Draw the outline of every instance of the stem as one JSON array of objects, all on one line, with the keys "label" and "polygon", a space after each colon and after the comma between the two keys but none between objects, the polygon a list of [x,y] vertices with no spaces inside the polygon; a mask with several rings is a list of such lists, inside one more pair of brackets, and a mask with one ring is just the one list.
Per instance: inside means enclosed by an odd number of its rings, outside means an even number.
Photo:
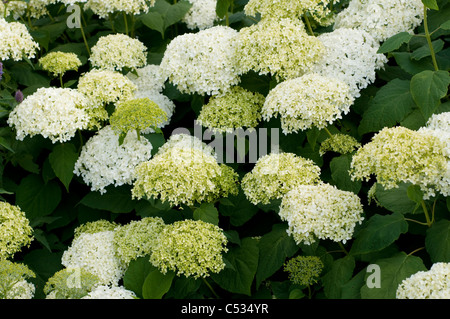
[{"label": "stem", "polygon": [[434,49],[432,45],[431,38],[428,27],[427,14],[427,8],[428,7],[424,6],[424,26],[425,34],[430,50],[432,60],[435,70],[438,71],[439,69],[436,59]]},{"label": "stem", "polygon": [[432,221],[430,219],[427,207],[426,206],[424,200],[422,200],[421,203],[422,207],[424,211],[426,220],[426,225],[427,223],[428,227],[431,227],[432,223]]},{"label": "stem", "polygon": [[202,278],[203,281],[214,295],[217,299],[221,299],[220,298],[209,283],[205,278]]},{"label": "stem", "polygon": [[83,138],[81,130],[78,130],[79,139],[80,139],[79,153],[81,152],[83,145],[84,141],[83,143]]},{"label": "stem", "polygon": [[125,25],[125,30],[127,36],[129,34],[128,25],[127,17],[125,12],[123,12],[123,16]]},{"label": "stem", "polygon": [[418,251],[421,251],[419,250],[425,249],[425,247],[421,247],[419,248],[414,250],[407,255],[409,256],[413,254]]},{"label": "stem", "polygon": [[310,285],[308,285],[308,298],[311,299],[312,299],[312,293]]},{"label": "stem", "polygon": [[314,33],[311,26],[309,19],[305,13],[303,16],[307,26],[309,32],[311,36],[314,36]]},{"label": "stem", "polygon": [[405,218],[406,221],[409,221],[417,223],[423,225],[429,225],[427,223],[421,222],[413,219]]},{"label": "stem", "polygon": [[116,33],[114,25],[114,20],[113,22],[112,14],[110,13],[108,14],[111,26],[111,30],[115,33]]},{"label": "stem", "polygon": [[87,41],[84,31],[82,24],[80,22],[80,29],[83,39],[85,45],[89,56],[91,55],[91,54],[88,43],[87,42]]},{"label": "stem", "polygon": [[341,242],[338,242],[339,245],[344,253],[348,256],[349,255],[347,251]]},{"label": "stem", "polygon": [[60,72],[59,77],[61,88],[65,87],[64,86],[62,78],[62,74]]},{"label": "stem", "polygon": [[325,127],[324,129],[327,134],[332,138],[333,136],[329,130]]}]

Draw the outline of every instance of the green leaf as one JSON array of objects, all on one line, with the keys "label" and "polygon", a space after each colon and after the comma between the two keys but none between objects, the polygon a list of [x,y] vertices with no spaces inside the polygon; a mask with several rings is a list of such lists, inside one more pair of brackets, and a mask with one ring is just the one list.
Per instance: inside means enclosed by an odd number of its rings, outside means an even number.
[{"label": "green leaf", "polygon": [[287,225],[283,224],[276,224],[272,227],[272,231],[266,234],[260,239],[259,246],[260,251],[258,267],[256,275],[256,285],[258,288],[262,281],[273,275],[276,271],[282,267],[286,259],[293,256],[299,249],[292,237],[286,233]]},{"label": "green leaf", "polygon": [[249,202],[242,190],[240,188],[238,195],[228,196],[229,201],[235,205],[233,207],[228,204],[219,203],[219,211],[221,215],[230,217],[230,223],[234,226],[241,226],[253,217],[258,211],[258,207]]},{"label": "green leaf", "polygon": [[[431,51],[429,45],[427,44],[413,51],[411,55],[411,58],[415,60],[419,60],[423,58],[431,55]],[[435,54],[439,52],[443,49],[445,42],[440,39],[437,40],[432,42],[432,46]]]},{"label": "green leaf", "polygon": [[12,67],[8,69],[11,73],[14,78],[18,83],[28,87],[34,86],[43,87],[50,87],[50,79],[47,77],[33,70],[31,66],[25,62],[16,62]]},{"label": "green leaf", "polygon": [[16,193],[16,203],[26,214],[27,218],[31,220],[34,219],[51,214],[61,201],[61,190],[57,183],[53,181],[49,181],[46,185],[39,175],[31,174],[21,180]]},{"label": "green leaf", "polygon": [[193,214],[194,220],[200,220],[216,225],[218,225],[219,221],[219,213],[217,209],[214,205],[213,203],[202,203],[199,207],[195,209]]},{"label": "green leaf", "polygon": [[413,36],[413,35],[407,32],[401,32],[385,40],[383,44],[380,47],[377,53],[382,54],[390,52],[400,48],[401,45],[405,43],[409,43],[409,42]]},{"label": "green leaf", "polygon": [[[378,260],[374,263],[380,267],[380,288],[369,288],[366,283],[361,289],[361,295],[362,299],[396,299],[396,292],[399,285],[402,281],[419,271],[425,271],[427,270],[421,258],[407,254],[403,252],[401,252],[391,257]],[[367,273],[365,277],[365,282],[372,273]]]},{"label": "green leaf", "polygon": [[73,177],[74,166],[79,156],[75,146],[72,143],[58,144],[49,155],[49,161],[54,172],[57,177],[58,177],[65,187],[68,192],[69,190],[69,185]]},{"label": "green leaf", "polygon": [[444,97],[447,93],[450,82],[450,74],[446,71],[433,71],[427,70],[412,76],[410,88],[412,97],[414,101],[419,108],[426,119],[428,119],[434,112],[440,104],[440,99]]},{"label": "green leaf", "polygon": [[385,208],[393,212],[403,214],[412,213],[415,211],[417,204],[409,198],[407,194],[407,190],[410,185],[405,183],[400,183],[398,188],[388,189],[390,190],[385,190],[381,184],[377,184],[376,189],[376,198],[381,205]]},{"label": "green leaf", "polygon": [[172,284],[172,282],[175,276],[175,272],[169,271],[165,274],[163,274],[157,269],[153,269],[147,276],[144,282],[142,289],[143,299],[161,299],[169,290]]},{"label": "green leaf", "polygon": [[439,8],[436,0],[422,0],[422,3],[428,8],[435,10],[439,10]]},{"label": "green leaf", "polygon": [[216,13],[219,18],[224,18],[227,13],[229,8],[232,3],[233,0],[217,0],[216,7]]},{"label": "green leaf", "polygon": [[427,231],[425,239],[425,243],[426,249],[430,256],[432,263],[441,262],[450,262],[450,220],[444,219],[434,223]]},{"label": "green leaf", "polygon": [[217,274],[212,274],[211,277],[220,287],[232,293],[239,294],[251,295],[251,287],[257,270],[259,254],[258,240],[247,237],[241,240],[241,245],[237,247],[231,247],[224,257],[231,263],[234,269],[230,268],[226,268]]},{"label": "green leaf", "polygon": [[424,196],[423,192],[418,185],[410,185],[407,189],[407,194],[408,198],[416,203],[419,203],[419,205],[422,201]]},{"label": "green leaf", "polygon": [[353,192],[357,194],[361,188],[361,181],[352,181],[349,173],[350,165],[352,160],[352,156],[348,154],[344,154],[333,158],[330,163],[331,173],[332,178],[338,188],[345,191],[349,191]]},{"label": "green leaf", "polygon": [[440,28],[446,30],[450,30],[450,20],[449,20],[445,22],[440,25]]},{"label": "green leaf", "polygon": [[356,275],[350,280],[348,282],[341,286],[342,291],[341,298],[344,299],[361,299],[360,289],[365,283],[365,282],[364,278],[366,273],[366,269],[363,269]]},{"label": "green leaf", "polygon": [[152,265],[149,261],[149,256],[144,256],[131,261],[128,266],[126,271],[123,277],[123,284],[125,288],[134,292],[138,298],[143,298],[142,292],[142,288],[146,279],[148,275],[152,271],[157,270],[157,268]]},{"label": "green leaf", "polygon": [[427,70],[434,70],[434,67],[431,58],[425,58],[419,61],[411,59],[411,53],[407,52],[394,52],[390,54],[394,57],[396,63],[406,72],[413,75],[421,72]]},{"label": "green leaf", "polygon": [[163,17],[160,13],[156,12],[148,12],[140,17],[140,19],[143,23],[144,25],[153,30],[160,32],[163,37],[164,37],[165,26]]},{"label": "green leaf", "polygon": [[396,241],[400,236],[408,231],[408,224],[402,214],[398,213],[394,213],[390,215],[381,215],[377,214],[371,217],[363,228],[355,235],[355,239],[351,248],[350,253],[352,255],[357,255],[370,253],[382,250]]},{"label": "green leaf", "polygon": [[322,280],[324,287],[324,291],[327,298],[332,299],[338,299],[342,298],[342,288],[352,277],[355,266],[355,258],[351,256],[347,256],[342,258],[335,260],[332,265],[330,270],[323,276]]},{"label": "green leaf", "polygon": [[361,135],[371,132],[377,132],[385,127],[392,127],[405,118],[413,109],[415,105],[410,90],[410,81],[406,80],[394,79],[378,90],[374,98],[369,103],[368,109],[364,113],[358,130]]},{"label": "green leaf", "polygon": [[119,186],[117,187],[108,187],[106,193],[102,194],[99,192],[92,192],[88,193],[85,197],[83,197],[80,203],[91,208],[109,211],[115,213],[128,213],[132,211],[135,207],[137,201],[131,200],[131,194],[130,190],[128,186]]}]

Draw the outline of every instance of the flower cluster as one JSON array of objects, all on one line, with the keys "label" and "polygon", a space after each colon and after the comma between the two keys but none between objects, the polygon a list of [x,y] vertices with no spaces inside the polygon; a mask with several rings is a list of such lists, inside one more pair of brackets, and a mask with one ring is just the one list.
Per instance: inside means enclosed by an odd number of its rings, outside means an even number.
[{"label": "flower cluster", "polygon": [[86,233],[93,234],[98,232],[109,231],[113,231],[119,226],[117,223],[103,219],[99,219],[101,220],[96,220],[91,222],[87,222],[75,228],[74,233],[73,239],[75,239],[79,237],[82,233]]},{"label": "flower cluster", "polygon": [[209,128],[211,130],[222,132],[228,132],[240,128],[253,128],[257,126],[261,118],[261,110],[265,99],[262,94],[251,92],[238,86],[235,86],[227,93],[211,97],[207,104],[203,105],[203,106],[197,120],[199,124]]},{"label": "flower cluster", "polygon": [[78,57],[75,53],[67,52],[63,52],[58,51],[54,52],[50,52],[45,56],[39,59],[39,63],[40,63],[43,69],[53,74],[55,77],[60,75],[62,76],[66,71],[73,70],[78,71],[78,67],[82,64]]},{"label": "flower cluster", "polygon": [[35,291],[35,287],[33,283],[28,282],[27,279],[36,277],[35,273],[31,270],[26,265],[19,263],[15,263],[5,259],[0,259],[0,299],[32,299],[34,295]]},{"label": "flower cluster", "polygon": [[165,86],[166,77],[162,73],[160,65],[149,64],[141,68],[137,68],[135,73],[129,72],[127,76],[135,85],[138,91],[142,92],[161,93]]},{"label": "flower cluster", "polygon": [[435,136],[440,139],[444,146],[444,152],[446,156],[450,158],[450,112],[446,112],[438,114],[433,114],[429,119],[425,127],[420,127],[419,131],[427,132]]},{"label": "flower cluster", "polygon": [[188,28],[192,30],[196,29],[203,30],[208,28],[213,27],[215,21],[219,19],[216,13],[217,0],[188,0],[192,5],[192,6],[183,18],[181,22],[184,22]]},{"label": "flower cluster", "polygon": [[439,262],[433,264],[430,270],[426,271],[420,271],[403,280],[396,290],[396,299],[450,299],[450,263]]},{"label": "flower cluster", "polygon": [[284,266],[284,271],[289,272],[289,278],[294,284],[303,285],[311,285],[317,282],[318,278],[322,271],[325,266],[318,256],[297,256],[287,261]]},{"label": "flower cluster", "polygon": [[331,151],[336,152],[342,154],[346,154],[351,153],[360,147],[361,145],[355,138],[349,135],[343,134],[335,134],[330,137],[324,140],[320,145],[319,153],[322,157],[326,152]]},{"label": "flower cluster", "polygon": [[[174,113],[175,109],[175,103],[165,95],[154,91],[148,90],[139,90],[135,91],[134,98],[139,99],[143,98],[148,99],[157,104],[160,109],[164,111],[165,114],[162,114],[160,123],[155,127],[162,128],[169,124]],[[154,132],[154,128],[150,128],[140,131],[144,134]],[[165,120],[162,119],[165,118]]]},{"label": "flower cluster", "polygon": [[17,22],[7,22],[4,18],[0,18],[0,60],[6,60],[11,59],[15,61],[19,61],[26,57],[30,59],[35,57],[36,52],[39,47],[38,43],[34,41],[32,37],[24,24]]},{"label": "flower cluster", "polygon": [[368,180],[373,173],[378,181],[385,189],[389,189],[397,187],[400,182],[411,183],[419,186],[424,193],[424,200],[435,195],[436,191],[447,197],[450,193],[450,185],[449,158],[446,154],[445,149],[445,145],[435,136],[426,131],[415,131],[399,126],[400,127],[385,128],[376,134],[372,139],[372,141],[366,144],[358,150],[352,159],[350,172],[353,179],[364,180]]},{"label": "flower cluster", "polygon": [[196,147],[185,146],[182,142],[183,146],[177,146],[181,143],[174,143],[167,147],[161,147],[158,152],[151,160],[139,164],[136,169],[136,179],[132,192],[132,197],[139,199],[144,197],[151,198],[159,198],[164,202],[168,201],[172,205],[178,205],[182,204],[191,205],[195,203],[210,202],[222,197],[238,193],[237,182],[238,175],[233,169],[223,164],[218,164],[214,156]]},{"label": "flower cluster", "polygon": [[375,81],[376,75],[375,71],[384,67],[387,62],[387,57],[383,54],[378,54],[379,44],[368,32],[358,29],[340,28],[330,32],[322,33],[317,37],[325,47],[325,51],[321,58],[312,67],[312,72],[325,76],[338,79],[349,85],[350,89],[351,95],[356,98],[360,96],[360,91]]},{"label": "flower cluster", "polygon": [[93,67],[106,70],[119,71],[126,69],[133,69],[142,67],[146,65],[147,55],[147,47],[140,41],[123,34],[118,33],[100,37],[96,44],[91,48],[91,55],[89,59]]},{"label": "flower cluster", "polygon": [[24,212],[17,206],[12,205],[6,202],[0,201],[0,259],[12,257],[24,247],[29,246],[33,238],[33,230]]},{"label": "flower cluster", "polygon": [[158,236],[166,226],[162,218],[156,217],[146,217],[139,220],[132,221],[125,225],[122,225],[116,228],[114,234],[114,243],[116,247],[117,254],[124,263],[128,265],[133,260],[151,254],[156,244]]},{"label": "flower cluster", "polygon": [[347,114],[349,111],[354,99],[350,94],[348,85],[342,81],[312,73],[310,73],[300,77],[283,81],[270,91],[265,100],[262,110],[262,117],[266,121],[273,117],[280,116],[282,131],[286,134],[315,127],[322,129],[331,124],[337,119],[342,118],[342,114]]},{"label": "flower cluster", "polygon": [[132,184],[135,178],[135,167],[142,162],[149,160],[151,158],[152,144],[145,138],[138,138],[135,131],[129,132],[125,137],[122,144],[119,143],[119,134],[112,129],[111,126],[106,126],[100,130],[83,145],[80,155],[74,166],[74,173],[82,177],[86,184],[91,185],[91,190],[106,193],[106,186],[113,185],[118,186],[126,184]]},{"label": "flower cluster", "polygon": [[237,37],[238,47],[237,59],[242,73],[248,72],[252,70],[260,74],[270,74],[275,76],[277,80],[283,80],[298,77],[308,72],[314,63],[321,57],[324,52],[324,46],[316,37],[310,36],[306,33],[303,23],[299,20],[289,19],[265,19],[251,26],[242,28],[239,32]]},{"label": "flower cluster", "polygon": [[7,10],[13,14],[13,18],[16,20],[20,19],[20,17],[26,17],[38,19],[48,15],[49,12],[47,8],[48,5],[56,3],[56,0],[35,0],[23,1],[16,0],[18,1],[7,1]]},{"label": "flower cluster", "polygon": [[424,15],[424,7],[421,0],[351,0],[347,8],[342,11],[336,16],[334,28],[351,28],[363,30],[371,34],[376,40],[380,42],[385,40],[400,32],[410,32],[422,22]]},{"label": "flower cluster", "polygon": [[287,231],[293,238],[297,244],[303,243],[309,245],[313,243],[318,239],[330,239],[336,242],[345,242],[351,239],[357,223],[361,223],[363,219],[362,215],[363,211],[362,205],[358,196],[352,192],[340,190],[334,186],[324,183],[316,185],[300,185],[291,190],[283,197],[280,208],[279,214],[282,220],[288,222],[289,227]]},{"label": "flower cluster", "polygon": [[56,272],[53,276],[48,279],[44,287],[43,291],[46,295],[46,299],[80,299],[85,296],[94,289],[101,284],[98,277],[81,267],[71,267],[69,268],[64,268]]},{"label": "flower cluster", "polygon": [[240,73],[236,53],[236,41],[237,31],[229,27],[221,26],[216,26],[194,33],[187,33],[176,37],[170,42],[165,51],[160,66],[163,73],[181,92],[186,93],[210,94],[214,95],[228,91],[232,85],[237,85],[240,81]]},{"label": "flower cluster", "polygon": [[166,226],[158,236],[156,244],[150,257],[150,262],[164,274],[168,271],[174,271],[178,276],[183,275],[187,277],[200,278],[208,277],[212,273],[218,273],[226,267],[222,257],[222,253],[227,252],[227,239],[222,229],[215,225],[198,220],[182,220]]},{"label": "flower cluster", "polygon": [[136,294],[132,291],[127,289],[122,286],[117,286],[109,287],[111,286],[100,285],[91,290],[88,294],[80,299],[116,299],[114,300],[121,299],[135,299],[137,298]]},{"label": "flower cluster", "polygon": [[8,119],[8,124],[16,129],[16,138],[21,141],[27,136],[41,135],[46,138],[49,138],[53,143],[69,141],[76,133],[79,130],[86,129],[90,121],[90,117],[88,111],[90,107],[90,103],[85,95],[74,89],[66,88],[40,88],[34,93],[30,95],[11,112]]},{"label": "flower cluster", "polygon": [[111,14],[117,12],[122,12],[126,14],[135,15],[148,12],[149,7],[154,6],[156,0],[136,0],[132,1],[126,0],[111,0],[107,1],[101,0],[88,0],[83,8],[86,10],[90,9],[97,15],[101,18],[107,18]]},{"label": "flower cluster", "polygon": [[313,161],[296,155],[292,153],[272,153],[259,158],[252,171],[246,174],[241,181],[241,186],[248,200],[256,205],[257,203],[268,204],[273,200],[282,198],[286,193],[295,187],[305,184],[316,184],[320,182],[320,169]]}]

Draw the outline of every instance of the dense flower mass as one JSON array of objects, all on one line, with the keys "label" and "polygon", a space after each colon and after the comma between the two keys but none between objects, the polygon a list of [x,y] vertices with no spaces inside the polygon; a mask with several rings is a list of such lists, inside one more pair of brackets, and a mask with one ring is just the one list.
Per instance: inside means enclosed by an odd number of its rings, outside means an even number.
[{"label": "dense flower mass", "polygon": [[0,299],[31,299],[34,297],[35,289],[35,285],[27,280],[36,277],[35,273],[31,270],[26,265],[19,263],[15,263],[5,259],[0,259]]},{"label": "dense flower mass", "polygon": [[355,138],[349,135],[343,134],[335,134],[328,138],[323,141],[320,145],[319,153],[322,157],[326,152],[331,151],[336,152],[342,154],[346,154],[351,153],[360,147],[361,145]]},{"label": "dense flower mass", "polygon": [[85,296],[101,284],[98,277],[81,267],[74,267],[72,268],[64,268],[58,271],[49,278],[45,284],[43,291],[46,295],[46,299],[80,299]]},{"label": "dense flower mass", "polygon": [[270,91],[266,98],[262,111],[263,120],[269,120],[270,118],[280,116],[282,131],[286,134],[315,127],[322,129],[333,123],[337,119],[342,118],[342,114],[346,114],[350,111],[350,107],[353,103],[354,99],[350,94],[348,85],[342,81],[312,73],[297,78],[283,81]]},{"label": "dense flower mass", "polygon": [[74,70],[77,71],[79,66],[82,64],[77,55],[73,53],[69,52],[62,52],[58,51],[56,52],[51,52],[39,59],[39,63],[40,63],[43,69],[51,73],[55,76],[63,75],[65,73],[70,70]]},{"label": "dense flower mass", "polygon": [[198,123],[212,130],[222,132],[229,132],[235,129],[242,128],[255,128],[258,124],[261,118],[261,109],[265,99],[262,94],[251,92],[240,87],[234,87],[227,93],[211,97],[207,104],[203,106],[197,119]]},{"label": "dense flower mass", "polygon": [[303,243],[309,245],[313,243],[318,239],[328,239],[338,242],[345,242],[351,239],[357,223],[361,223],[363,219],[362,215],[363,211],[362,205],[358,196],[352,192],[340,190],[334,186],[324,183],[316,185],[301,185],[291,190],[283,197],[280,208],[279,214],[282,220],[287,222],[289,227],[287,233],[293,237],[297,244]]},{"label": "dense flower mass", "polygon": [[214,22],[219,19],[216,13],[217,0],[188,0],[192,5],[192,6],[183,18],[182,20],[188,28],[192,30],[196,29],[203,30],[214,26]]},{"label": "dense flower mass", "polygon": [[73,239],[75,239],[79,237],[82,233],[87,233],[91,234],[99,232],[108,231],[113,231],[119,226],[117,223],[113,222],[104,219],[101,219],[90,222],[87,222],[82,224],[74,229],[74,234]]},{"label": "dense flower mass", "polygon": [[320,275],[324,267],[324,265],[320,258],[316,256],[298,256],[288,260],[284,266],[284,271],[289,272],[289,278],[294,284],[303,285],[311,285],[317,282]]},{"label": "dense flower mass", "polygon": [[[161,116],[161,122],[155,127],[162,128],[169,124],[173,115],[175,111],[175,103],[171,100],[165,95],[151,90],[139,90],[135,91],[134,98],[138,99],[145,98],[150,100],[157,104],[158,107],[166,113]],[[154,132],[154,128],[150,128],[140,131],[144,134]],[[162,119],[165,118],[165,120]]]},{"label": "dense flower mass", "polygon": [[91,190],[105,194],[107,186],[112,185],[118,186],[126,184],[132,184],[135,178],[135,167],[142,162],[149,160],[151,158],[152,144],[145,138],[138,138],[135,131],[129,132],[124,139],[122,144],[119,143],[119,133],[115,132],[110,126],[105,126],[86,142],[82,149],[79,157],[75,164],[74,169],[75,174],[82,177],[86,184],[91,186]]},{"label": "dense flower mass", "polygon": [[156,0],[136,0],[132,1],[126,0],[111,0],[107,1],[101,0],[88,0],[84,7],[85,10],[90,9],[97,15],[101,18],[107,18],[111,14],[118,12],[122,12],[126,14],[136,15],[142,13],[148,12],[149,7],[154,6]]},{"label": "dense flower mass", "polygon": [[117,254],[121,260],[125,262],[128,265],[131,261],[143,256],[150,255],[157,241],[159,235],[166,225],[161,217],[146,217],[139,220],[129,222],[129,223],[116,228],[114,235],[114,243],[116,247]]},{"label": "dense flower mass", "polygon": [[127,289],[122,286],[115,286],[111,287],[109,286],[101,285],[96,287],[83,297],[80,299],[137,299],[136,294],[132,291]]},{"label": "dense flower mass", "polygon": [[238,175],[233,169],[223,164],[219,164],[214,156],[196,147],[187,146],[182,142],[183,146],[176,146],[181,143],[175,143],[168,147],[162,147],[158,152],[151,160],[139,164],[136,169],[136,179],[132,192],[132,198],[159,198],[164,202],[168,202],[172,205],[177,205],[181,204],[192,205],[195,203],[210,202],[222,197],[238,193],[237,182]]},{"label": "dense flower mass", "polygon": [[273,200],[282,198],[287,192],[297,186],[305,184],[316,184],[320,182],[320,169],[313,161],[296,155],[292,153],[272,153],[259,158],[251,172],[247,173],[243,178],[241,182],[242,189],[249,201],[255,204],[261,203],[268,204]]},{"label": "dense flower mass", "polygon": [[237,31],[229,27],[221,26],[217,26],[194,33],[188,33],[175,37],[168,45],[160,65],[163,73],[182,93],[197,93],[201,95],[208,94],[214,95],[219,93],[228,91],[230,87],[240,82],[240,73],[236,56],[236,41]]},{"label": "dense flower mass", "polygon": [[150,262],[162,272],[173,271],[179,276],[183,275],[187,277],[200,278],[208,277],[212,273],[218,273],[226,267],[222,257],[222,253],[227,252],[227,239],[222,229],[215,225],[198,220],[184,220],[175,222],[166,226],[158,237],[152,253],[150,257]]},{"label": "dense flower mass", "polygon": [[12,257],[24,247],[29,246],[33,238],[33,230],[24,212],[17,206],[12,205],[6,202],[0,201],[0,259]]},{"label": "dense flower mass", "polygon": [[36,52],[39,48],[38,42],[35,42],[24,24],[17,22],[7,22],[4,18],[0,18],[0,60],[6,60],[11,59],[15,61],[20,61],[25,57],[30,59],[35,57]]},{"label": "dense flower mass", "polygon": [[69,141],[75,135],[78,130],[87,128],[90,120],[89,111],[90,103],[84,95],[75,89],[65,88],[40,88],[34,93],[30,95],[11,112],[8,119],[8,124],[16,129],[16,138],[21,141],[27,136],[41,135],[46,138],[49,138],[53,143]]},{"label": "dense flower mass", "polygon": [[242,73],[246,73],[250,71],[254,71],[260,74],[270,74],[276,77],[277,80],[283,80],[298,77],[308,72],[314,63],[321,57],[324,52],[324,45],[316,38],[307,34],[303,24],[300,20],[286,19],[265,19],[251,26],[240,29],[237,39],[238,41],[238,52],[237,57]]},{"label": "dense flower mass", "polygon": [[444,152],[449,159],[450,157],[450,112],[445,112],[438,114],[433,114],[427,122],[426,126],[420,128],[419,131],[426,132],[439,138],[444,145]]},{"label": "dense flower mass", "polygon": [[135,73],[129,72],[127,76],[136,86],[138,91],[142,92],[151,93],[161,93],[165,86],[166,79],[162,73],[160,65],[149,64],[141,68],[137,68]]},{"label": "dense flower mass", "polygon": [[339,28],[331,32],[323,33],[317,37],[325,47],[325,51],[321,58],[312,67],[313,72],[321,75],[338,79],[349,85],[350,89],[351,95],[356,98],[360,96],[360,91],[375,81],[376,75],[376,70],[383,68],[387,60],[385,54],[378,54],[379,44],[368,32],[359,29]]},{"label": "dense flower mass", "polygon": [[424,7],[421,0],[351,0],[347,8],[342,11],[336,16],[334,28],[351,28],[363,30],[369,33],[378,41],[383,41],[400,32],[412,32],[414,28],[421,24],[424,16]]},{"label": "dense flower mass", "polygon": [[396,299],[450,299],[450,263],[439,262],[433,264],[430,270],[426,271],[420,271],[403,280],[396,290]]},{"label": "dense flower mass", "polygon": [[7,1],[7,8],[13,15],[13,17],[16,21],[22,17],[39,19],[49,14],[47,7],[48,5],[53,4],[57,2],[57,0],[32,0],[26,1],[20,0],[22,1]]},{"label": "dense flower mass", "polygon": [[126,69],[133,69],[142,67],[146,65],[147,53],[147,47],[140,41],[123,34],[111,34],[109,35],[100,37],[96,44],[91,49],[91,55],[89,59],[93,67],[106,70],[119,71]]},{"label": "dense flower mass", "polygon": [[445,151],[445,145],[435,136],[426,131],[415,131],[402,127],[394,127],[392,128],[386,128],[377,133],[370,142],[361,147],[352,158],[351,169],[351,174],[353,179],[364,180],[369,180],[372,174],[376,176],[377,181],[386,189],[396,188],[400,182],[411,183],[419,186],[424,193],[424,199],[434,196],[437,192],[447,196],[450,194],[450,185],[449,158]]}]

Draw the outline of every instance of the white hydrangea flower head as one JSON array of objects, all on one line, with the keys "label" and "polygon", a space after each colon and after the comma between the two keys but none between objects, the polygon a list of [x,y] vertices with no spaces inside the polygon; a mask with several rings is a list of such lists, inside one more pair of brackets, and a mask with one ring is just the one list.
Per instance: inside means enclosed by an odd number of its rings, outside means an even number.
[{"label": "white hydrangea flower head", "polygon": [[137,75],[131,72],[128,73],[127,76],[136,86],[138,91],[162,93],[165,86],[166,77],[162,74],[160,65],[149,64],[143,67],[136,69]]},{"label": "white hydrangea flower head", "polygon": [[19,22],[7,22],[4,18],[0,18],[0,61],[11,59],[15,61],[19,61],[26,57],[30,59],[35,57],[36,52],[39,48],[38,43],[34,41],[28,30],[25,25]]},{"label": "white hydrangea flower head", "polygon": [[35,289],[35,285],[27,280],[29,280],[36,277],[35,273],[29,269],[27,265],[20,263],[13,262],[5,258],[0,258],[0,299],[31,299],[34,297]]},{"label": "white hydrangea flower head", "polygon": [[379,44],[370,34],[363,30],[359,29],[339,28],[331,32],[322,33],[318,37],[325,47],[325,52],[321,59],[316,62],[312,68],[312,72],[325,76],[332,77],[341,80],[349,85],[352,96],[357,99],[360,95],[360,91],[375,81],[376,77],[375,71],[384,67],[388,60],[385,55],[376,53],[379,48]]},{"label": "white hydrangea flower head", "polygon": [[282,220],[287,222],[289,227],[287,231],[289,235],[293,237],[297,244],[303,243],[309,245],[313,243],[318,239],[329,239],[336,242],[340,242],[344,243],[352,238],[356,224],[362,222],[363,207],[358,196],[352,192],[339,190],[337,187],[324,183],[316,185],[301,185],[292,189],[283,197],[280,208],[279,214]]},{"label": "white hydrangea flower head", "polygon": [[[156,103],[166,114],[166,120],[156,126],[162,128],[169,124],[173,115],[175,111],[175,107],[176,107],[175,103],[171,100],[164,94],[149,90],[148,91],[136,90],[134,97],[137,98],[148,98],[152,101]],[[154,132],[153,128],[149,128],[149,129],[140,131],[145,134]]]},{"label": "white hydrangea flower head", "polygon": [[192,5],[192,6],[183,18],[182,20],[190,30],[196,29],[203,30],[214,26],[214,22],[218,20],[219,18],[216,13],[217,0],[188,0]]},{"label": "white hydrangea flower head", "polygon": [[66,88],[51,88],[39,88],[36,92],[29,96],[11,112],[7,121],[10,126],[16,128],[16,138],[21,141],[27,136],[41,135],[46,138],[49,138],[53,143],[69,141],[76,133],[78,130],[86,129],[90,121],[90,117],[88,111],[91,105],[86,96],[74,89]]},{"label": "white hydrangea flower head", "polygon": [[107,18],[111,14],[115,12],[123,12],[127,14],[133,15],[137,15],[141,13],[147,13],[150,7],[154,6],[156,0],[135,0],[131,1],[127,0],[107,0],[109,1],[101,0],[88,0],[84,7],[85,10],[90,9],[97,15],[101,18]]},{"label": "white hydrangea flower head", "polygon": [[208,155],[217,158],[217,155],[212,147],[208,145],[195,136],[183,133],[175,134],[171,135],[169,139],[159,148],[157,154],[161,154],[174,148],[195,149],[199,150]]},{"label": "white hydrangea flower head", "polygon": [[285,19],[264,19],[251,26],[243,28],[239,31],[238,38],[238,61],[243,73],[254,71],[260,74],[273,74],[278,81],[299,77],[309,71],[315,61],[319,59],[324,52],[324,46],[316,37],[308,35],[301,20],[284,18]]},{"label": "white hydrangea flower head", "polygon": [[425,131],[435,136],[440,139],[445,146],[445,153],[450,159],[450,112],[444,112],[439,114],[433,114],[428,120],[426,126],[419,129],[419,131]]},{"label": "white hydrangea flower head", "polygon": [[238,32],[230,27],[222,26],[216,26],[194,33],[188,33],[175,37],[168,45],[160,65],[164,75],[172,83],[183,93],[197,93],[201,95],[207,94],[214,95],[227,91],[234,85],[240,83],[240,73],[236,53],[237,44],[236,39]]},{"label": "white hydrangea flower head", "polygon": [[17,281],[11,288],[8,292],[5,299],[33,299],[35,292],[35,285],[25,280],[20,280],[22,281]]},{"label": "white hydrangea flower head", "polygon": [[373,36],[375,40],[381,42],[401,32],[408,32],[412,33],[414,29],[422,23],[424,15],[424,7],[421,0],[351,0],[347,8],[342,11],[336,16],[335,21],[334,28],[351,28],[364,30]]},{"label": "white hydrangea flower head", "polygon": [[79,267],[98,277],[99,284],[117,286],[119,281],[124,275],[126,268],[125,263],[116,255],[116,251],[114,243],[114,231],[103,231],[95,233],[83,233],[73,240],[70,247],[63,253],[62,260],[62,265],[68,268],[74,268]]},{"label": "white hydrangea flower head", "polygon": [[297,78],[286,80],[280,83],[267,94],[262,110],[262,118],[267,121],[274,117],[280,116],[282,131],[286,134],[315,127],[322,129],[349,112],[354,100],[350,93],[349,86],[344,82],[337,79],[319,75],[314,73],[309,73]]},{"label": "white hydrangea flower head", "polygon": [[133,291],[129,290],[122,286],[113,286],[101,285],[96,287],[85,296],[80,299],[137,299],[136,295]]},{"label": "white hydrangea flower head", "polygon": [[110,185],[118,186],[126,184],[131,184],[135,179],[135,167],[139,164],[150,159],[153,146],[147,139],[143,138],[138,139],[135,131],[129,132],[126,136],[121,145],[119,145],[119,134],[108,125],[100,130],[83,145],[80,155],[74,166],[74,174],[81,176],[86,184],[91,186],[91,190],[106,193],[106,187]]},{"label": "white hydrangea flower head", "polygon": [[433,264],[430,270],[426,271],[420,271],[403,280],[396,290],[396,299],[450,299],[450,263],[439,262]]},{"label": "white hydrangea flower head", "polygon": [[100,37],[96,44],[91,49],[91,55],[89,60],[94,68],[116,71],[121,71],[125,68],[133,69],[140,68],[146,65],[147,55],[147,47],[142,42],[127,35],[118,33]]},{"label": "white hydrangea flower head", "polygon": [[13,17],[16,21],[21,17],[28,17],[38,19],[45,16],[49,14],[47,7],[48,5],[53,4],[57,2],[57,0],[29,0],[28,2],[22,1],[8,1],[7,6],[8,10],[13,13]]}]

